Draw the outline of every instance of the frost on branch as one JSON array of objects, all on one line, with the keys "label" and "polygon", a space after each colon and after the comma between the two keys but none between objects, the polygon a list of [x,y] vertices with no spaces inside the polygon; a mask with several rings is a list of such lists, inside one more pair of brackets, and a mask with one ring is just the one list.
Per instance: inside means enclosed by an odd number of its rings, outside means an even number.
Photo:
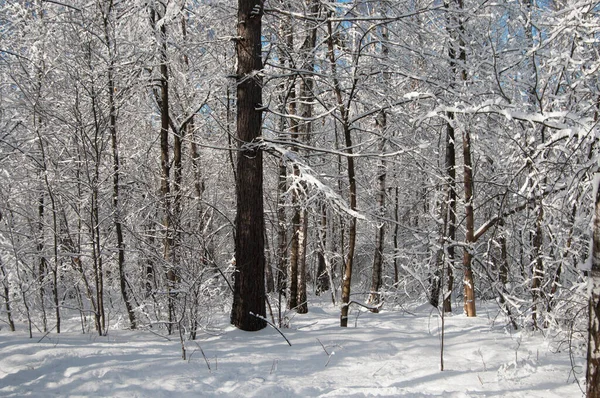
[{"label": "frost on branch", "polygon": [[306,200],[307,205],[317,199],[325,200],[330,206],[340,212],[345,213],[354,218],[364,220],[365,216],[350,208],[346,201],[330,187],[321,181],[318,177],[317,173],[308,165],[304,161],[297,153],[279,144],[262,140],[260,142],[244,145],[248,149],[259,149],[278,156],[288,165],[292,165],[296,167],[299,173],[297,174],[289,173],[287,178],[289,183],[288,193],[296,190],[302,192]]}]

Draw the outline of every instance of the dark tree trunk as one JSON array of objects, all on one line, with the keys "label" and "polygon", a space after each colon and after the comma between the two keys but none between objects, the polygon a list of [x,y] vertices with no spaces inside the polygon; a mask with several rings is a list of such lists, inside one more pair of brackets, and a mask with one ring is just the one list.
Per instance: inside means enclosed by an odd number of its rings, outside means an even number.
[{"label": "dark tree trunk", "polygon": [[137,324],[133,307],[127,285],[125,271],[125,249],[121,216],[119,184],[120,186],[120,162],[118,148],[118,140],[116,124],[117,122],[117,113],[114,95],[115,90],[113,49],[109,34],[109,16],[112,10],[112,1],[108,4],[108,9],[103,18],[105,41],[109,54],[108,83],[109,117],[109,129],[111,137],[113,160],[113,202],[114,220],[117,243],[118,257],[118,268],[121,294],[128,314],[131,329],[136,329]]},{"label": "dark tree trunk", "polygon": [[[375,246],[372,269],[371,290],[368,300],[370,304],[377,305],[381,302],[379,290],[382,288],[383,272],[383,259],[385,236],[385,223],[383,220],[386,214],[386,202],[385,204],[386,192],[387,164],[384,157],[382,157],[377,168],[377,224],[375,234]],[[377,126],[382,137],[380,145],[379,152],[383,154],[385,149],[385,138],[383,138],[386,133],[385,130],[387,126],[387,120],[385,112],[382,112],[376,120]]]},{"label": "dark tree trunk", "polygon": [[236,270],[234,278],[234,295],[231,316],[231,323],[242,330],[255,331],[266,327],[265,289],[264,276],[264,230],[262,152],[252,144],[261,134],[262,116],[260,108],[262,104],[262,80],[259,73],[262,69],[261,48],[261,20],[263,13],[261,0],[238,0],[238,14],[236,50],[238,63],[237,78],[237,136],[241,145],[237,155],[236,191],[237,210],[236,223]]},{"label": "dark tree trunk", "polygon": [[[467,316],[472,317],[476,316],[475,295],[474,279],[472,269],[474,242],[475,244],[474,227],[473,182],[473,174],[471,140],[470,130],[466,129],[462,133],[463,157],[463,179],[465,203],[465,247],[463,250],[463,266],[464,276],[463,280],[464,288],[464,309]],[[466,84],[467,78],[466,64],[467,60],[464,37],[464,27],[461,15],[464,7],[463,0],[445,0],[444,4],[447,9],[451,9],[451,3],[459,14],[459,18],[449,15],[447,22],[447,30],[452,41],[449,45],[448,52],[450,66],[454,76],[454,79],[462,85]]]},{"label": "dark tree trunk", "polygon": [[448,189],[447,228],[447,246],[446,251],[447,255],[446,264],[446,279],[447,283],[446,290],[443,301],[444,312],[452,312],[451,302],[454,283],[454,273],[456,226],[456,204],[457,200],[456,183],[456,164],[455,141],[455,132],[453,126],[449,123],[447,127],[446,148],[446,157],[445,164],[446,168]]},{"label": "dark tree trunk", "polygon": [[[313,114],[314,92],[314,49],[316,45],[317,31],[317,24],[309,22],[307,35],[302,45],[300,50],[303,62],[302,69],[304,73],[300,82],[299,111],[303,121],[301,130],[303,134],[302,140],[310,145],[312,130],[312,124],[311,119]],[[307,292],[307,266],[306,261],[308,237],[308,212],[304,207],[301,211],[300,247],[298,270],[298,306],[297,311],[300,313],[308,313]],[[310,11],[310,16],[317,19],[320,5],[318,1],[312,0],[306,0],[305,4]]]},{"label": "dark tree trunk", "polygon": [[299,235],[298,275],[297,292],[297,304],[296,311],[303,314],[308,312],[307,293],[307,270],[306,261],[307,239],[308,215],[307,210],[303,209],[301,211]]},{"label": "dark tree trunk", "polygon": [[44,237],[44,218],[45,206],[44,193],[42,192],[39,197],[38,204],[38,235],[37,252],[39,256],[38,271],[37,279],[39,286],[39,295],[42,319],[43,332],[47,332],[47,318],[45,306],[45,278],[47,271],[47,261],[44,252],[45,248]]},{"label": "dark tree trunk", "polygon": [[15,326],[12,315],[12,311],[10,303],[10,291],[9,286],[8,275],[6,271],[3,262],[0,256],[0,270],[2,278],[3,292],[3,297],[5,301],[5,309],[7,316],[7,322],[9,326],[10,331],[15,332]]},{"label": "dark tree trunk", "polygon": [[[357,206],[357,188],[355,174],[355,164],[353,154],[353,147],[351,129],[349,122],[349,113],[342,96],[342,88],[337,77],[337,66],[335,56],[333,29],[331,19],[327,21],[328,36],[328,53],[333,81],[333,89],[338,109],[341,117],[345,148],[345,153],[348,155],[347,160],[347,173],[349,188],[349,202],[351,210],[356,210]],[[354,255],[356,242],[357,222],[356,217],[351,217],[348,233],[348,249],[344,266],[342,281],[341,299],[342,303],[340,318],[340,327],[347,327],[349,308]]]},{"label": "dark tree trunk", "polygon": [[[175,319],[175,307],[174,298],[172,292],[175,286],[177,277],[172,260],[173,240],[172,210],[171,195],[171,163],[169,149],[169,129],[170,125],[169,102],[169,74],[167,52],[167,32],[166,25],[164,22],[157,32],[158,40],[160,83],[160,94],[156,94],[157,101],[159,105],[161,118],[160,131],[161,172],[160,187],[162,213],[163,243],[163,255],[166,265],[166,282],[168,315],[167,330],[170,335],[172,332],[173,326]],[[157,28],[157,20],[160,20],[161,16],[156,9],[150,9],[150,16],[153,28]]]},{"label": "dark tree trunk", "polygon": [[325,204],[321,202],[321,217],[319,229],[319,245],[317,271],[316,292],[317,296],[330,289],[330,281],[331,275],[326,256],[327,244],[327,210]]},{"label": "dark tree trunk", "polygon": [[533,256],[532,279],[531,285],[532,303],[532,320],[534,329],[538,327],[538,318],[539,302],[542,295],[543,269],[542,247],[543,241],[542,223],[543,219],[543,211],[541,199],[538,204],[535,232],[532,239],[533,247]]},{"label": "dark tree trunk", "polygon": [[396,285],[399,281],[398,252],[399,254],[399,242],[398,238],[399,230],[399,188],[397,185],[394,189],[394,235],[393,239],[394,243],[394,258],[393,262],[394,268],[394,285]]}]

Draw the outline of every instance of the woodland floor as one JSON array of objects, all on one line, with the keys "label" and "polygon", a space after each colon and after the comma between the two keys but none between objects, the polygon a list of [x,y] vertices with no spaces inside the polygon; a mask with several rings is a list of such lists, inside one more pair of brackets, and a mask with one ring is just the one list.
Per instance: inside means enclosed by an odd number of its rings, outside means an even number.
[{"label": "woodland floor", "polygon": [[181,344],[177,335],[166,338],[148,331],[110,330],[107,336],[99,337],[93,333],[83,334],[77,318],[72,319],[66,331],[60,334],[35,333],[30,340],[22,323],[18,332],[10,333],[5,324],[0,331],[0,397],[188,397],[211,396],[260,397],[361,397],[366,396],[445,397],[582,397],[574,373],[583,385],[584,354],[581,349],[571,357],[566,343],[531,332],[508,332],[496,306],[480,306],[478,318],[468,318],[463,315],[450,315],[445,318],[445,370],[440,372],[440,343],[441,319],[426,305],[375,314],[354,312],[347,329],[338,328],[339,310],[328,302],[311,306],[309,314],[293,316],[290,328],[282,330],[291,343],[291,347],[271,326],[259,332],[249,333],[237,330],[227,324],[227,314],[218,315],[219,322],[208,332],[200,332],[196,341],[186,341],[188,360],[181,360]]}]

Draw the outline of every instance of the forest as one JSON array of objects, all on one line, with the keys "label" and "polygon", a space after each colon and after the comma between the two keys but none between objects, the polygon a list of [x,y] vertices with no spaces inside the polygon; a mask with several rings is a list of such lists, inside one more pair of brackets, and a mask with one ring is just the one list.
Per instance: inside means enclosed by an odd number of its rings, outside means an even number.
[{"label": "forest", "polygon": [[428,303],[441,314],[476,316],[479,303],[497,306],[506,329],[561,336],[588,346],[588,396],[600,396],[600,209],[599,179],[600,47],[600,2],[593,0],[143,0],[7,0],[0,3],[0,330],[15,330],[22,323],[29,333],[61,333],[65,319],[76,313],[82,332],[105,336],[111,328],[150,329],[191,341],[215,322],[216,314],[229,313],[232,325],[250,332],[273,326],[285,334],[293,313],[310,313],[313,300],[327,300],[339,309],[339,326],[346,327],[354,311],[392,311],[408,303]]}]

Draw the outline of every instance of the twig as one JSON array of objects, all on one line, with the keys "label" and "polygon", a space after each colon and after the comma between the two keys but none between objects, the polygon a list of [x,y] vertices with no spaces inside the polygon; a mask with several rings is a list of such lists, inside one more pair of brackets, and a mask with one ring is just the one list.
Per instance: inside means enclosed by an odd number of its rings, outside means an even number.
[{"label": "twig", "polygon": [[165,336],[153,331],[152,329],[148,328],[146,328],[146,330],[155,335],[159,337],[161,337],[169,341],[172,341],[172,339],[166,336]]},{"label": "twig", "polygon": [[212,373],[211,367],[209,361],[208,361],[206,356],[203,350],[199,344],[197,343],[199,342],[195,342],[195,343],[198,347],[204,359],[206,364],[210,374],[211,373]]},{"label": "twig", "polygon": [[250,312],[250,316],[251,315],[264,321],[272,327],[285,339],[289,346],[292,346],[291,342],[287,339],[287,338],[274,324],[263,317]]},{"label": "twig", "polygon": [[325,365],[325,367],[327,367],[331,359],[332,355],[336,354],[335,353],[335,351],[332,351],[330,354],[326,349],[326,348],[320,340],[319,338],[316,338],[318,342],[319,342],[327,356],[328,356],[328,359]]},{"label": "twig", "polygon": [[350,307],[350,305],[355,304],[357,305],[365,308],[372,312],[378,312],[381,307],[383,306],[384,302],[385,301],[382,301],[378,304],[376,306],[372,306],[356,301],[350,301],[346,306]]},{"label": "twig", "polygon": [[55,328],[55,326],[53,327],[44,334],[38,341],[39,344],[51,331]]},{"label": "twig", "polygon": [[319,338],[317,338],[315,339],[319,342],[323,349],[326,354],[327,355],[329,356],[330,355],[326,349],[326,348],[322,343]]},{"label": "twig", "polygon": [[315,322],[305,325],[297,326],[296,329],[298,330],[312,326],[315,326],[313,325],[318,324],[318,321],[315,321]]},{"label": "twig", "polygon": [[487,371],[486,363],[485,362],[483,355],[480,348],[479,350],[478,348],[478,352],[481,358],[483,365],[484,371]]}]

